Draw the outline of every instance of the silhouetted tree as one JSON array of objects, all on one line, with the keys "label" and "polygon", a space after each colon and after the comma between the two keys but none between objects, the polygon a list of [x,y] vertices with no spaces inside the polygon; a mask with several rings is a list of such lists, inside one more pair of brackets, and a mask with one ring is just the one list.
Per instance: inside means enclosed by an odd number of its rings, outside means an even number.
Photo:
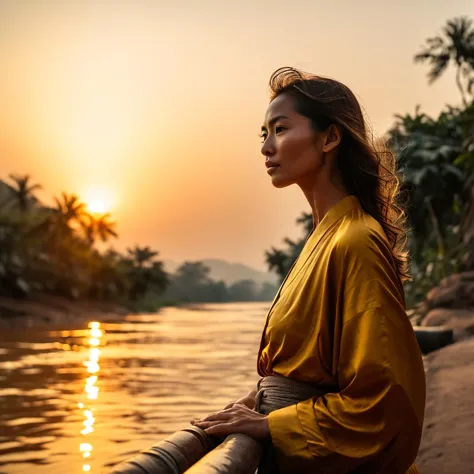
[{"label": "silhouetted tree", "polygon": [[29,208],[30,203],[37,200],[33,192],[43,187],[38,184],[30,184],[32,178],[27,174],[22,176],[11,174],[9,176],[14,183],[12,189],[13,196],[17,202],[21,212],[26,212]]},{"label": "silhouetted tree", "polygon": [[[472,72],[474,68],[474,30],[472,26],[472,20],[466,17],[460,17],[449,20],[442,30],[442,35],[429,38],[426,41],[427,45],[421,52],[415,55],[414,60],[417,62],[428,62],[431,68],[428,74],[429,84],[438,79],[447,68],[450,63],[454,63],[456,70],[456,83],[460,91],[464,106],[467,106],[466,93],[472,90],[473,83]],[[461,79],[462,75],[467,81],[466,87],[463,86]]]}]

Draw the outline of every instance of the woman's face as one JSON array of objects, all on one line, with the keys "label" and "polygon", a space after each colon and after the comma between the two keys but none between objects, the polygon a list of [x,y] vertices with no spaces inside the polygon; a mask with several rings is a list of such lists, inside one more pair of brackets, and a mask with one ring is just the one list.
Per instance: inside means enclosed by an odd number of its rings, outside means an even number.
[{"label": "woman's face", "polygon": [[280,188],[294,184],[298,184],[303,188],[307,183],[316,183],[316,176],[323,165],[323,149],[325,141],[325,133],[318,133],[313,130],[310,120],[295,110],[293,99],[286,94],[281,94],[270,103],[266,112],[264,124],[262,128],[262,145],[261,152],[266,158],[267,171],[270,175],[274,186]]}]

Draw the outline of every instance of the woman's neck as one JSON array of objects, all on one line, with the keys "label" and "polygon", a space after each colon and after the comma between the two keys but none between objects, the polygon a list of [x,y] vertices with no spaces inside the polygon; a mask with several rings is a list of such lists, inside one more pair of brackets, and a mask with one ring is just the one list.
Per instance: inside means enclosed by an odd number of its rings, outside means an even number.
[{"label": "woman's neck", "polygon": [[350,194],[345,188],[338,187],[331,183],[330,185],[322,186],[315,186],[310,190],[303,190],[306,198],[312,210],[313,220],[313,230],[317,227],[328,211],[341,200],[350,195]]}]

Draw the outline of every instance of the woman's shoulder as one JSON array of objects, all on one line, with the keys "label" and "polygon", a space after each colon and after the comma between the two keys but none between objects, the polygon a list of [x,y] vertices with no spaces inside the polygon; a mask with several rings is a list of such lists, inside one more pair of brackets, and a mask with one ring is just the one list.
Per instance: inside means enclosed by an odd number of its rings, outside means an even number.
[{"label": "woman's shoulder", "polygon": [[348,287],[360,289],[363,285],[369,285],[374,292],[376,287],[374,281],[385,282],[382,286],[386,288],[390,287],[389,280],[395,283],[399,292],[401,302],[403,298],[403,287],[398,276],[392,249],[381,224],[374,218],[365,212],[361,212],[349,219],[338,230],[333,249],[332,261],[337,273],[345,275],[348,281]]},{"label": "woman's shoulder", "polygon": [[335,253],[344,256],[360,256],[377,253],[391,253],[390,245],[381,224],[373,217],[359,208],[358,212],[351,214],[339,227],[334,236],[334,240],[333,244]]}]

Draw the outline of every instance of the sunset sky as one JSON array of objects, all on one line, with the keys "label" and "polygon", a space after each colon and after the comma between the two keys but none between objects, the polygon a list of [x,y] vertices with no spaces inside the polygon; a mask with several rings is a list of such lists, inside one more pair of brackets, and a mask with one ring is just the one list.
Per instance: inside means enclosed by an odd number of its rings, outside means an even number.
[{"label": "sunset sky", "polygon": [[120,251],[131,244],[149,245],[160,252],[160,258],[180,261],[219,258],[265,270],[264,250],[281,245],[282,238],[302,235],[294,220],[309,206],[298,188],[274,189],[266,172],[258,135],[268,101],[267,79],[279,66],[293,66],[343,81],[357,94],[376,132],[383,134],[392,123],[395,114],[413,112],[418,103],[426,113],[437,114],[445,104],[461,104],[452,71],[431,86],[426,83],[427,66],[414,64],[412,58],[427,38],[438,33],[448,18],[461,15],[474,16],[473,0],[383,1],[216,1],[38,1],[0,1],[0,179],[6,179],[9,173],[28,174],[45,188],[37,196],[48,204],[60,191],[74,192],[91,205],[106,204],[117,222],[120,238],[113,246]]}]

